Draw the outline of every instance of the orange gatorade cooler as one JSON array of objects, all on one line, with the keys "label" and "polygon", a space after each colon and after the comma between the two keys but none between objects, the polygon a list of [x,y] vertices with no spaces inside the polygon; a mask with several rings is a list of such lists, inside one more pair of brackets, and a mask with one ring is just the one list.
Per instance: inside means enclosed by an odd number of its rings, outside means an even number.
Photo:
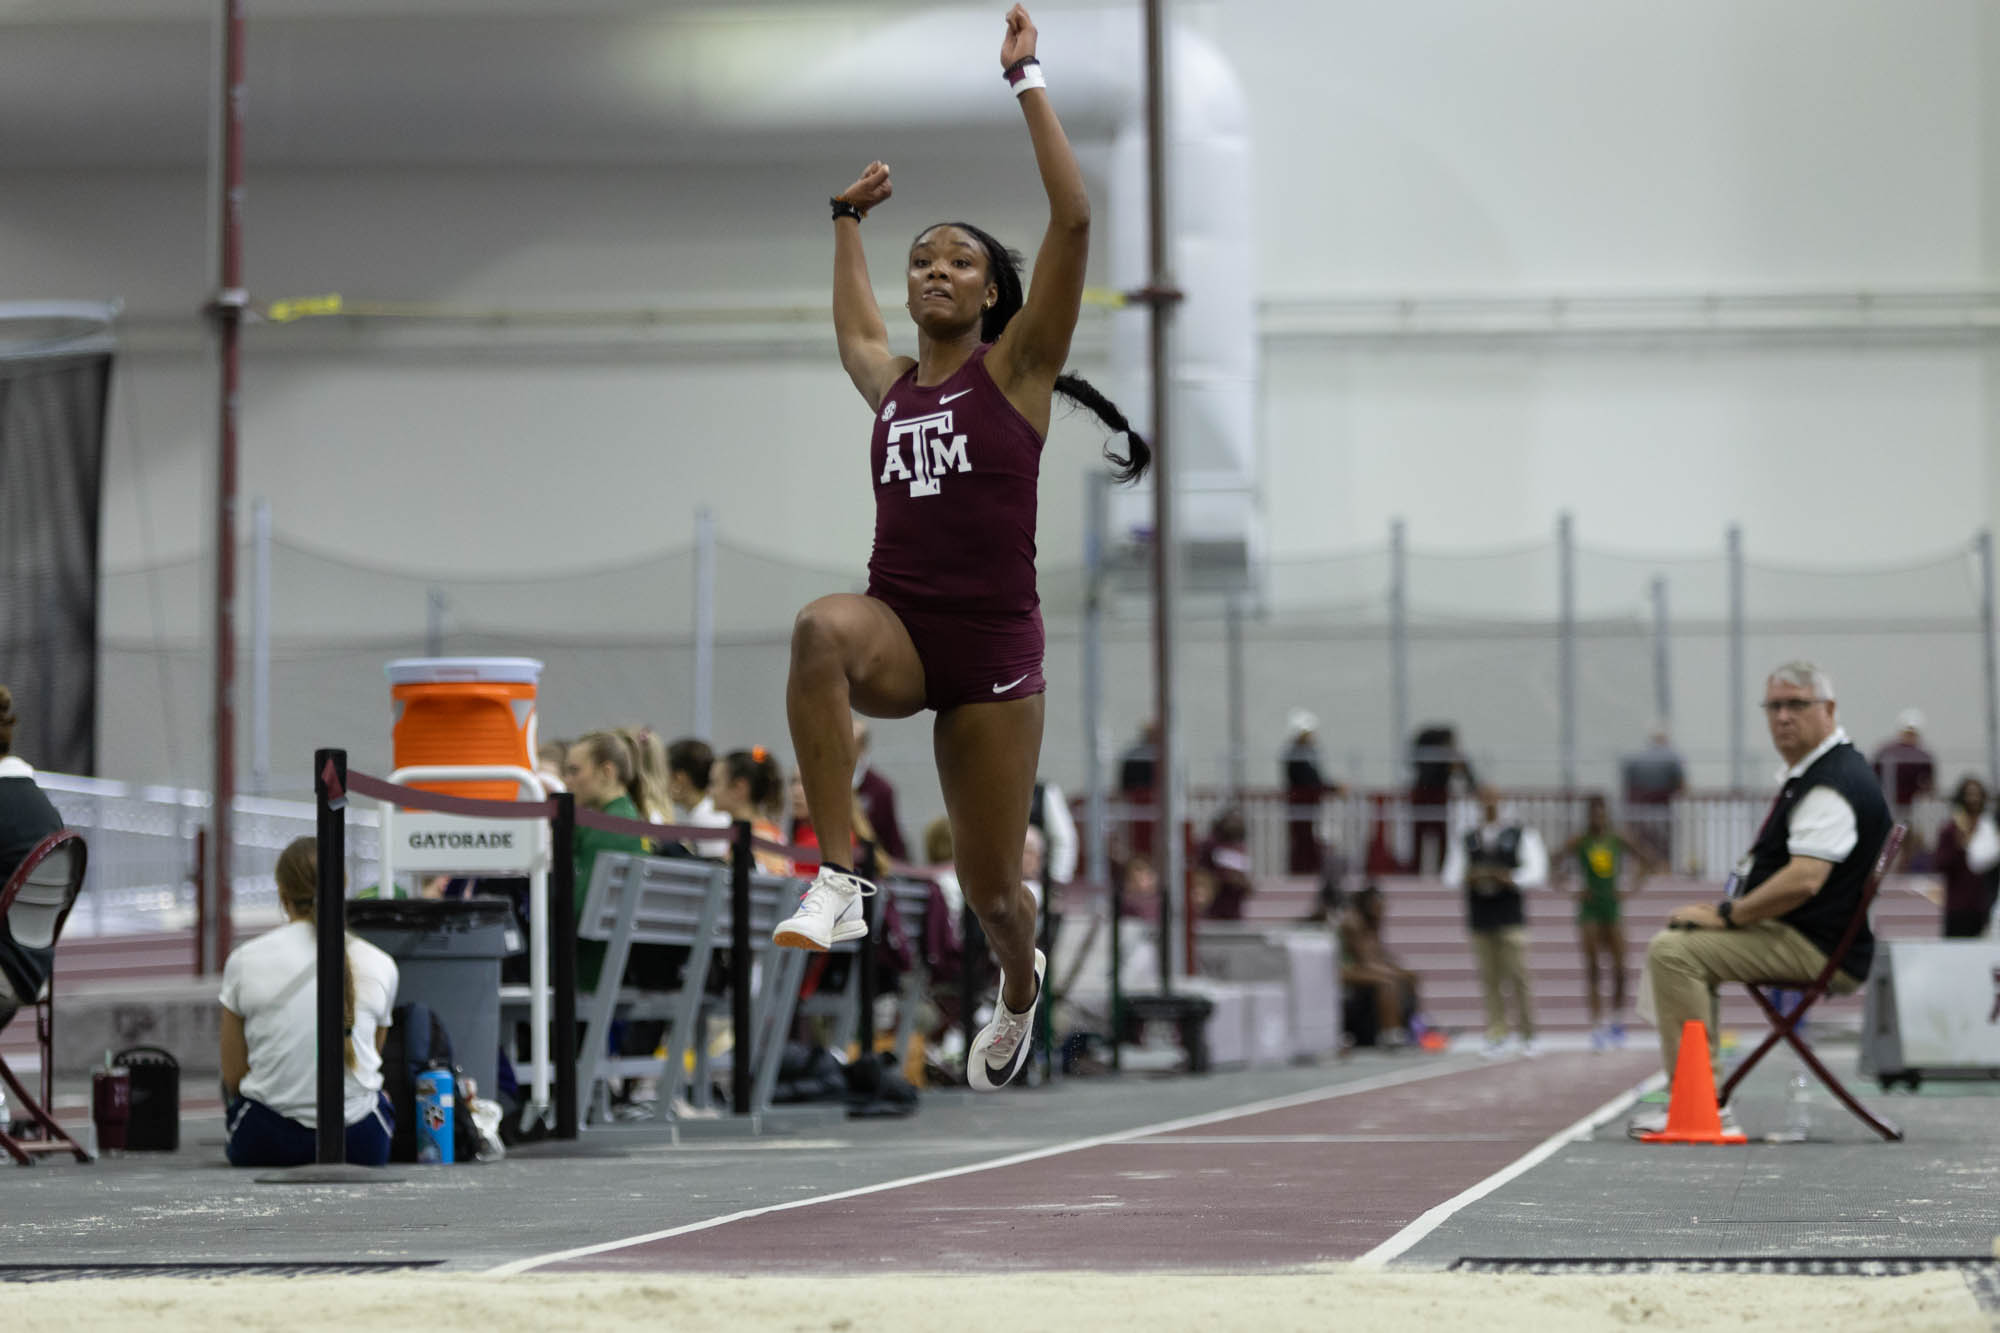
[{"label": "orange gatorade cooler", "polygon": [[[393,700],[393,747],[395,768],[435,765],[503,765],[535,769],[537,683],[544,663],[528,658],[415,658],[392,661],[386,667]],[[511,780],[413,783],[426,790],[475,799],[515,800],[519,789]]]}]

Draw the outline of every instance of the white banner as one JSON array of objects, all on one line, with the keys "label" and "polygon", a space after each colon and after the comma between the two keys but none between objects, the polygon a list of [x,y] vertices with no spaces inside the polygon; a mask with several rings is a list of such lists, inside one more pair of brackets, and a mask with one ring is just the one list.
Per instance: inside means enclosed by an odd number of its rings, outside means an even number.
[{"label": "white banner", "polygon": [[477,818],[431,812],[397,810],[385,823],[391,826],[384,830],[395,871],[448,872],[504,871],[524,875],[547,864],[549,829],[546,821],[532,819],[512,820]]}]

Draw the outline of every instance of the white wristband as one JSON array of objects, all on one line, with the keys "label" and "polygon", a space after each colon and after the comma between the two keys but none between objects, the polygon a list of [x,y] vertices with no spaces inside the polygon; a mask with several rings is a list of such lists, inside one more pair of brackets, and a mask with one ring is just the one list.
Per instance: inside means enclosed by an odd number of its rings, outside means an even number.
[{"label": "white wristband", "polygon": [[1039,62],[1031,57],[1006,73],[1006,77],[1017,98],[1031,88],[1046,89],[1046,81]]}]

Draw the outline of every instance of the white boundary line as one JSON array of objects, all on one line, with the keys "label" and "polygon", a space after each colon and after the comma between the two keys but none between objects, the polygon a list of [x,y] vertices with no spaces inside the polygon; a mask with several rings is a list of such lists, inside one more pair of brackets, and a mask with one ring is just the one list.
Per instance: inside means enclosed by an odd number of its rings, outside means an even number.
[{"label": "white boundary line", "polygon": [[1647,1093],[1666,1085],[1665,1073],[1657,1073],[1617,1096],[1555,1134],[1517,1160],[1446,1201],[1430,1209],[1386,1241],[1354,1260],[1355,1268],[1382,1268],[1405,1252],[1458,1211],[1529,1171],[1567,1144],[1587,1137],[1598,1125],[1617,1116]]},{"label": "white boundary line", "polygon": [[1423,1068],[1365,1078],[1113,1133],[1069,1141],[988,1160],[843,1191],[743,1210],[735,1213],[603,1243],[579,1247],[508,1262],[485,1271],[490,1276],[510,1276],[555,1263],[690,1234],[765,1215],[849,1199],[1002,1168],[1036,1160],[1223,1121],[1408,1084],[1485,1067],[1477,1064],[1456,1064],[1447,1068]]}]

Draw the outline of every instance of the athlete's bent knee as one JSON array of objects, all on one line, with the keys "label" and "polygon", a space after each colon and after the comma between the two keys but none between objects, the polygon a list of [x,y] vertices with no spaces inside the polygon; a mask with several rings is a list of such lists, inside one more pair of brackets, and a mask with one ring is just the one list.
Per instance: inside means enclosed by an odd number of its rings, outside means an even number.
[{"label": "athlete's bent knee", "polygon": [[793,660],[798,663],[836,665],[843,659],[844,637],[840,614],[823,599],[801,609],[795,619],[791,641]]}]

